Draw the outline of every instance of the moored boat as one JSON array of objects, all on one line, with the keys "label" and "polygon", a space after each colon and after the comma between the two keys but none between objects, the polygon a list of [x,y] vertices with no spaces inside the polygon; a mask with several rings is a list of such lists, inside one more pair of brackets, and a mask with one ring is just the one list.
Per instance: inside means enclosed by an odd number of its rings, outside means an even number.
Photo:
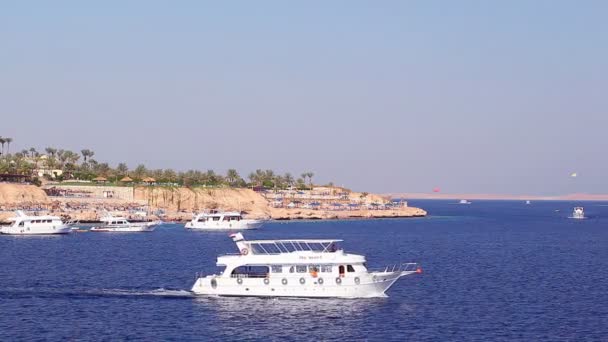
[{"label": "moored boat", "polygon": [[123,217],[115,217],[109,214],[100,219],[101,225],[92,227],[89,231],[94,232],[152,232],[161,221],[137,222],[130,222]]},{"label": "moored boat", "polygon": [[266,221],[262,220],[248,219],[244,218],[240,212],[213,212],[209,213],[201,213],[197,215],[190,221],[186,223],[185,228],[190,229],[215,230],[239,230],[260,228],[259,227]]},{"label": "moored boat", "polygon": [[13,223],[7,226],[0,227],[0,234],[19,235],[37,235],[60,234],[67,234],[71,232],[71,228],[69,224],[64,223],[60,217],[54,216],[31,216],[27,215],[22,210],[16,211],[16,216],[10,219]]},{"label": "moored boat", "polygon": [[365,256],[347,253],[337,245],[343,240],[258,240],[246,241],[241,233],[231,235],[239,250],[239,254],[218,256],[217,265],[225,268],[221,274],[207,275],[198,275],[192,289],[195,294],[225,296],[297,297],[309,297],[320,298],[331,297],[354,298],[386,297],[385,293],[400,277],[423,272],[417,263],[409,263],[398,265],[374,272],[367,271]]}]

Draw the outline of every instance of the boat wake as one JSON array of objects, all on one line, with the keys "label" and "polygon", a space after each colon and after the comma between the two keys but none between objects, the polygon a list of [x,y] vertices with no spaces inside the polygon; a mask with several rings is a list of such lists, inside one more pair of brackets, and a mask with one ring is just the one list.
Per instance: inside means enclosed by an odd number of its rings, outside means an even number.
[{"label": "boat wake", "polygon": [[182,299],[193,298],[194,294],[190,291],[178,289],[170,289],[160,288],[148,290],[136,289],[67,289],[45,288],[0,288],[0,298],[66,298],[81,298],[104,297],[135,298],[158,298],[160,297],[174,299]]}]

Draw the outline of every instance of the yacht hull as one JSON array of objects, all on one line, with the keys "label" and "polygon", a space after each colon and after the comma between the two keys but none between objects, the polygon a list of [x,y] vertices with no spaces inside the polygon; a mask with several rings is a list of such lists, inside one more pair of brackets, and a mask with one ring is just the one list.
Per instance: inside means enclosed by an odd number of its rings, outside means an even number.
[{"label": "yacht hull", "polygon": [[151,232],[155,230],[155,226],[144,226],[122,227],[106,227],[100,226],[102,227],[93,227],[89,230],[92,232]]},{"label": "yacht hull", "polygon": [[189,229],[208,230],[241,230],[256,229],[262,226],[265,221],[257,220],[242,220],[240,221],[216,222],[215,221],[207,222],[186,222],[185,228]]},{"label": "yacht hull", "polygon": [[409,272],[382,272],[370,273],[357,277],[322,277],[314,278],[308,275],[291,277],[255,278],[239,278],[215,276],[208,276],[198,278],[191,290],[194,294],[213,296],[243,296],[266,297],[295,297],[318,298],[367,298],[386,297],[385,292],[402,276],[416,273],[416,271]]}]

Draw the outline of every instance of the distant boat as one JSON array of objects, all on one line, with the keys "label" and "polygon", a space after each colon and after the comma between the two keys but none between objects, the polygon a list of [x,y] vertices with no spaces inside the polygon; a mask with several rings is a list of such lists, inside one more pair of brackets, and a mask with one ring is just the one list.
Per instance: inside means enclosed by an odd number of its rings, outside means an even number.
[{"label": "distant boat", "polygon": [[577,219],[585,219],[584,211],[583,207],[575,207],[572,214],[573,215],[568,218]]},{"label": "distant boat", "polygon": [[22,210],[16,211],[16,216],[10,219],[13,223],[10,225],[0,227],[0,234],[21,235],[35,235],[39,234],[43,235],[50,234],[67,234],[71,232],[71,228],[68,224],[64,223],[60,217],[54,216],[32,216],[26,215]]},{"label": "distant boat", "polygon": [[464,200],[460,200],[459,203],[460,204],[469,204],[473,203],[467,200],[463,199]]},{"label": "distant boat", "polygon": [[161,223],[160,221],[140,222],[130,222],[123,217],[115,217],[108,213],[106,216],[100,219],[101,225],[90,228],[89,232],[150,232],[154,231],[155,227]]},{"label": "distant boat", "polygon": [[253,229],[258,228],[264,224],[265,220],[247,219],[243,218],[240,212],[214,212],[210,213],[202,213],[195,216],[190,222],[186,223],[185,228],[190,229],[228,230],[235,229]]},{"label": "distant boat", "polygon": [[531,201],[530,200],[526,200],[525,204],[528,205],[532,204],[531,203]]}]

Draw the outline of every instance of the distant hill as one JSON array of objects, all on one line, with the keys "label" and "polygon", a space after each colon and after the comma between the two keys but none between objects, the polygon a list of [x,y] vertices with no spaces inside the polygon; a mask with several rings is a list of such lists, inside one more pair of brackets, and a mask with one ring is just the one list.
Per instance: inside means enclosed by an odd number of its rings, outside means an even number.
[{"label": "distant hill", "polygon": [[525,195],[511,195],[489,194],[458,194],[436,193],[390,193],[385,195],[393,199],[447,199],[451,199],[458,200],[462,199],[471,200],[537,200],[560,200],[599,201],[608,201],[608,194],[591,194],[579,193],[563,195],[551,196]]}]

